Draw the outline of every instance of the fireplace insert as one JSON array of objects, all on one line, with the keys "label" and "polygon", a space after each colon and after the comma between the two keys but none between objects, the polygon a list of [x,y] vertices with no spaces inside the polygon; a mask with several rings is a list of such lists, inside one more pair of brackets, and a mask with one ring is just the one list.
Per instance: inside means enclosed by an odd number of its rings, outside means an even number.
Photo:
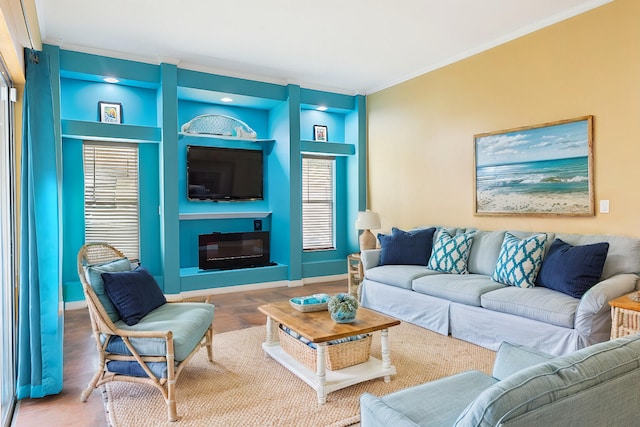
[{"label": "fireplace insert", "polygon": [[199,235],[199,268],[204,270],[215,269],[229,269],[255,267],[273,265],[270,261],[270,240],[268,231],[260,231],[258,232],[224,233],[216,233]]}]

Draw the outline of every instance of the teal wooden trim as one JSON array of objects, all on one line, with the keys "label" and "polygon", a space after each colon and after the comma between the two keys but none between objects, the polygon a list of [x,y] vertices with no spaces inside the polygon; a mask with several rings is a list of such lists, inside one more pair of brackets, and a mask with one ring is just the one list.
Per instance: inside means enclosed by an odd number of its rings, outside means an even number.
[{"label": "teal wooden trim", "polygon": [[367,202],[368,186],[367,155],[367,135],[366,131],[367,127],[366,122],[366,97],[361,95],[356,96],[357,114],[357,129],[358,127],[357,140],[358,164],[358,179],[359,183],[358,188],[358,202],[359,210],[365,211],[369,203]]},{"label": "teal wooden trim", "polygon": [[250,80],[210,74],[189,70],[179,69],[177,85],[181,87],[186,87],[205,90],[216,91],[232,94],[236,94],[260,98],[267,98],[282,101],[286,101],[286,88],[280,85]]},{"label": "teal wooden trim", "polygon": [[158,87],[160,80],[160,69],[158,65],[113,58],[98,55],[65,50],[60,50],[60,69],[63,76],[84,80],[97,81],[104,77],[111,76],[118,78],[123,83],[127,83],[134,86],[147,87]]},{"label": "teal wooden trim", "polygon": [[119,141],[124,142],[161,142],[161,129],[157,127],[152,127],[132,125],[104,123],[72,120],[61,120],[62,137],[88,140]]},{"label": "teal wooden trim", "polygon": [[187,291],[227,287],[231,286],[287,280],[287,274],[288,270],[286,265],[271,266],[230,270],[210,270],[208,271],[200,270],[196,267],[182,268],[180,271],[180,284],[182,292]]},{"label": "teal wooden trim", "polygon": [[180,241],[179,224],[179,191],[177,178],[179,171],[178,154],[177,73],[177,66],[170,64],[161,64],[161,80],[162,84],[158,94],[158,122],[163,125],[162,129],[163,133],[160,154],[160,174],[161,236],[162,250],[161,254],[164,277],[164,292],[168,294],[181,292],[180,269],[180,251],[178,242]]},{"label": "teal wooden trim", "polygon": [[354,155],[356,151],[355,146],[356,145],[343,143],[319,142],[306,140],[301,140],[300,149],[302,153],[308,153],[324,155],[347,156]]},{"label": "teal wooden trim", "polygon": [[301,143],[300,138],[301,133],[300,100],[301,88],[296,85],[288,85],[289,97],[289,102],[288,106],[290,143],[289,160],[290,164],[289,173],[290,178],[289,182],[291,202],[289,208],[288,216],[290,243],[290,251],[289,280],[298,280],[302,278],[302,162],[302,158],[300,154]]},{"label": "teal wooden trim", "polygon": [[349,110],[353,111],[356,107],[353,96],[328,92],[302,88],[300,91],[300,102],[302,107],[312,109],[318,106],[325,106],[330,109],[332,108],[342,110]]}]

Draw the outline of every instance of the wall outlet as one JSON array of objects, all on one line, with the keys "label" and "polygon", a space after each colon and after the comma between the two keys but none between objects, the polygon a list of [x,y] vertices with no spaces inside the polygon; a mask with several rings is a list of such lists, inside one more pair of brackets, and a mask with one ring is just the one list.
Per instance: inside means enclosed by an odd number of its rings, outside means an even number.
[{"label": "wall outlet", "polygon": [[262,229],[262,220],[257,219],[255,220],[254,221],[254,231],[261,231]]}]

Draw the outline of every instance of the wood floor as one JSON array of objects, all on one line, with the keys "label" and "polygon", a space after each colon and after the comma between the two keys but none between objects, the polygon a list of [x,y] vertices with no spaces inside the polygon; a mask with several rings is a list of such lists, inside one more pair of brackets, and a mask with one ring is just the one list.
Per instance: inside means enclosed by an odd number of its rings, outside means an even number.
[{"label": "wood floor", "polygon": [[[19,403],[13,425],[17,427],[43,426],[52,427],[60,426],[71,427],[98,427],[107,426],[102,397],[100,389],[96,389],[85,403],[80,401],[80,394],[86,387],[96,369],[97,361],[95,343],[92,337],[88,311],[85,309],[65,311],[64,356],[64,387],[60,394],[39,399],[24,399]],[[269,302],[317,293],[333,294],[347,291],[347,280],[334,282],[308,285],[290,288],[285,287],[214,295],[213,302],[216,306],[214,317],[214,333],[221,333],[265,324],[266,318],[256,309],[259,305]]]}]

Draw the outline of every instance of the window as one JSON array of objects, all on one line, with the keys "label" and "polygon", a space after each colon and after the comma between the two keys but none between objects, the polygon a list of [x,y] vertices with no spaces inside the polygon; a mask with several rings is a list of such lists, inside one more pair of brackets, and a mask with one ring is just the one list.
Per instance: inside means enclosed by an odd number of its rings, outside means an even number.
[{"label": "window", "polygon": [[303,156],[302,161],[302,218],[303,250],[311,250],[334,249],[334,216],[335,158],[329,157],[323,157]]},{"label": "window", "polygon": [[139,259],[138,151],[138,147],[134,144],[90,142],[85,141],[83,147],[84,171],[85,242],[99,241],[107,242],[121,251],[130,259]]},{"label": "window", "polygon": [[13,411],[15,400],[15,382],[16,378],[15,359],[15,338],[17,333],[15,319],[15,287],[18,283],[16,275],[18,270],[16,263],[16,209],[15,186],[16,182],[15,153],[15,147],[12,126],[11,81],[0,57],[0,243],[0,302],[1,310],[0,322],[2,326],[0,335],[0,394],[1,398],[0,425],[7,426],[11,424],[11,415]]}]

